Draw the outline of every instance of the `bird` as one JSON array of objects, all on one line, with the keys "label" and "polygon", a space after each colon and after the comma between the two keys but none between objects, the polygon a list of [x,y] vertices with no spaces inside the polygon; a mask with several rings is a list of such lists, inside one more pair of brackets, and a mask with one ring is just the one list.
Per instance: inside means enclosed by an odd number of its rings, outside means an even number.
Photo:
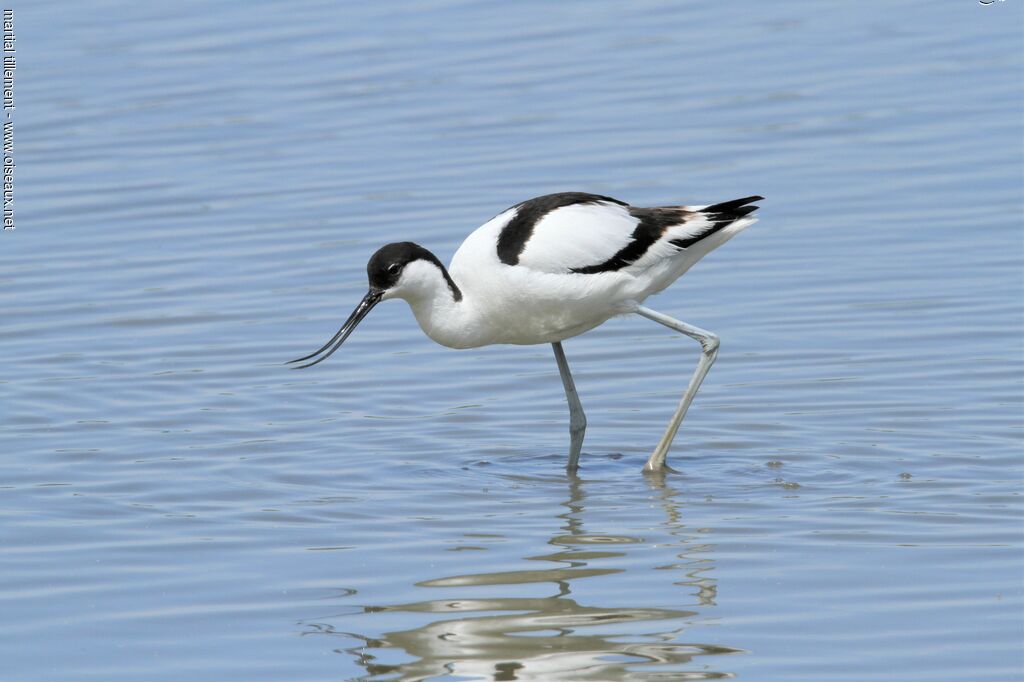
[{"label": "bird", "polygon": [[646,472],[665,472],[668,451],[690,405],[719,351],[718,335],[644,306],[645,299],[666,289],[698,261],[757,220],[751,216],[762,196],[751,196],[709,205],[676,205],[641,208],[607,196],[582,192],[564,192],[535,197],[511,206],[484,223],[465,239],[446,267],[434,253],[413,242],[390,243],[375,251],[367,263],[368,291],[335,335],[317,351],[289,362],[296,369],[312,367],[330,357],[377,304],[389,299],[405,299],[424,333],[437,343],[457,350],[499,344],[551,344],[569,407],[570,446],[566,468],[570,475],[577,473],[587,421],[561,342],[592,329],[617,316],[636,314],[698,341],[702,353],[667,428],[642,470]]}]

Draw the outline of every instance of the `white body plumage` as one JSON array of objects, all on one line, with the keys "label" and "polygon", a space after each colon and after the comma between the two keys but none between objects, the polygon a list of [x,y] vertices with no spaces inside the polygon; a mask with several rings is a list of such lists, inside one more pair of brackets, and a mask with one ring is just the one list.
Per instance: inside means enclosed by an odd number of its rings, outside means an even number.
[{"label": "white body plumage", "polygon": [[448,272],[463,298],[457,301],[437,264],[421,259],[406,265],[397,284],[382,297],[406,299],[423,331],[434,341],[450,348],[469,348],[493,344],[536,344],[560,341],[593,329],[614,316],[632,312],[649,296],[667,287],[707,254],[756,221],[743,216],[684,249],[672,244],[672,240],[689,239],[710,229],[715,221],[699,207],[678,207],[680,222],[670,226],[632,262],[619,268],[590,273],[571,271],[608,260],[631,244],[640,219],[629,214],[629,207],[604,200],[557,207],[536,221],[516,264],[502,263],[497,250],[499,237],[521,208],[517,206],[500,213],[469,235],[453,257]]}]

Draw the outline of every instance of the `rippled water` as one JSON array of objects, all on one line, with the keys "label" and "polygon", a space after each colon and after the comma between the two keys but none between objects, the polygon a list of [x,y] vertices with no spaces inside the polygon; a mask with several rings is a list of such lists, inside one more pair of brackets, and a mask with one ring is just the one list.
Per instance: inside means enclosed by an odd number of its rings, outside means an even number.
[{"label": "rippled water", "polygon": [[[1018,680],[1023,674],[1022,437],[1024,364],[1021,3],[715,3],[279,3],[129,3],[122,0],[83,4],[17,3],[16,231],[0,234],[0,339],[6,364],[0,382],[0,678],[7,680],[687,680]],[[383,242],[414,238],[447,259],[470,230],[508,205],[537,194],[567,190],[603,192],[641,206],[765,194],[760,221],[648,304],[720,334],[723,347],[669,458],[679,472],[655,479],[639,474],[697,360],[697,345],[643,319],[618,319],[565,345],[590,422],[579,478],[564,476],[568,414],[548,346],[449,351],[427,341],[402,303],[382,304],[329,363],[298,373],[280,365],[325,341],[365,291],[365,259]]]}]

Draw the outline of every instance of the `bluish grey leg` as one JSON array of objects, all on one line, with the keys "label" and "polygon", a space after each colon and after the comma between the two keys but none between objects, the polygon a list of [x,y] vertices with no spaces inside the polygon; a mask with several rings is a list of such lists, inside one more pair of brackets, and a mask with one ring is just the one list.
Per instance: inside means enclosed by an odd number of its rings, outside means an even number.
[{"label": "bluish grey leg", "polygon": [[567,398],[570,414],[570,449],[567,467],[568,473],[575,473],[577,469],[586,427],[586,418],[576,390],[562,346],[560,342],[554,342],[552,345]]},{"label": "bluish grey leg", "polygon": [[678,406],[665,432],[651,456],[645,465],[643,470],[655,472],[663,470],[668,450],[691,403],[708,371],[716,358],[719,346],[719,338],[713,333],[685,323],[642,306],[638,306],[635,312],[640,315],[697,340],[702,345],[702,355]]}]

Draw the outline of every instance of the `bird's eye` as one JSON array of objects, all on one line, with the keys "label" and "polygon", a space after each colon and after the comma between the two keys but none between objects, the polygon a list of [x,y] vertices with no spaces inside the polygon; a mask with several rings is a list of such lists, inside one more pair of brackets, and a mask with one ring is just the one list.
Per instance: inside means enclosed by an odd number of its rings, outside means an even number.
[{"label": "bird's eye", "polygon": [[397,263],[392,263],[387,267],[387,271],[392,274],[397,274],[400,269],[400,265]]}]

